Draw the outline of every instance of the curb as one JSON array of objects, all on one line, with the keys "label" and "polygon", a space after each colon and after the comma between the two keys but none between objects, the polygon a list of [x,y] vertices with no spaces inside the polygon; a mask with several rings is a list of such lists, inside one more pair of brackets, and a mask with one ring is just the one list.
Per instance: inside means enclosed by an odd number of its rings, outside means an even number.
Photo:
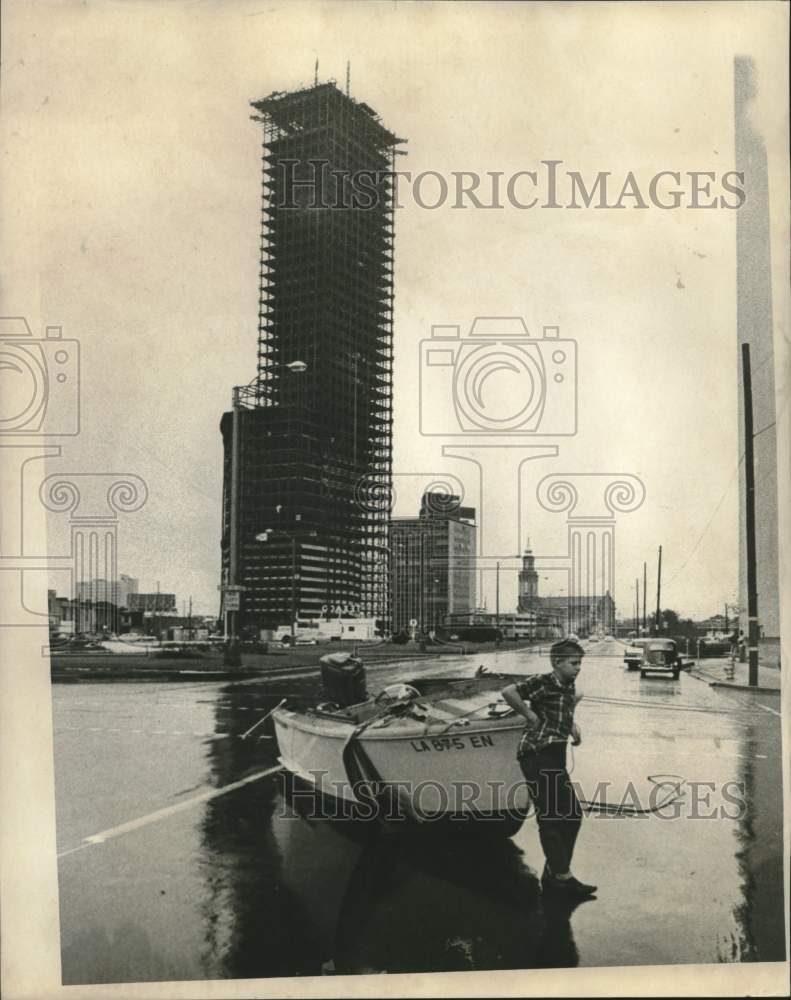
[{"label": "curb", "polygon": [[270,677],[275,678],[282,674],[294,675],[300,673],[306,675],[319,672],[314,666],[288,667],[263,670],[221,671],[179,671],[155,669],[147,669],[120,671],[109,669],[99,671],[89,668],[79,668],[67,671],[54,669],[51,674],[52,682],[78,682],[88,680],[134,681],[149,680],[156,681],[213,682],[249,680],[264,680]]},{"label": "curb", "polygon": [[150,670],[135,672],[121,672],[81,670],[72,671],[52,671],[51,676],[52,683],[78,683],[88,681],[160,681],[209,682],[235,681],[245,679],[258,679],[261,675],[257,673],[246,672],[240,673],[197,672],[193,673],[160,671]]},{"label": "curb", "polygon": [[781,695],[781,690],[778,688],[762,686],[752,686],[721,680],[714,675],[692,670],[690,675],[700,680],[705,682],[711,687],[727,688],[752,692],[759,692],[777,695]]},{"label": "curb", "polygon": [[721,681],[712,681],[708,686],[727,688],[752,692],[756,692],[767,693],[775,695],[781,695],[781,689],[762,686],[753,686]]}]

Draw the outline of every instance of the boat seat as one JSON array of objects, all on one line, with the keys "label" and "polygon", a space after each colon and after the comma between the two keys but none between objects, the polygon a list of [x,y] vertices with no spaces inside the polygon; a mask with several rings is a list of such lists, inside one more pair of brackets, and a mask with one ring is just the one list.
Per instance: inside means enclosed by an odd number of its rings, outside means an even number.
[{"label": "boat seat", "polygon": [[365,722],[382,711],[381,706],[376,705],[375,701],[371,700],[351,707],[346,712],[359,724]]}]

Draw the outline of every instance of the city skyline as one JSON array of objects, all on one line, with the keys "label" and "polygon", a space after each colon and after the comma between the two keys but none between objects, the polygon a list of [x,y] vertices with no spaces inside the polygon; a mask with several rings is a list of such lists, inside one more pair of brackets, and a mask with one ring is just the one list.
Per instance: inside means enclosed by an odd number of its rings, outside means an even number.
[{"label": "city skyline", "polygon": [[789,31],[791,6],[773,0],[411,3],[350,2],[7,0],[3,10],[0,400],[3,732],[2,981],[8,996],[263,996],[451,993],[566,994],[783,995],[789,970],[788,867],[788,659],[791,559]]},{"label": "city skyline", "polygon": [[[263,40],[254,21],[221,23],[204,10],[188,28],[185,66],[201,52],[201,78],[187,89],[162,66],[149,63],[143,76],[130,69],[143,53],[134,31],[119,65],[102,71],[113,111],[103,132],[91,125],[106,100],[85,87],[91,55],[74,78],[57,16],[47,54],[47,75],[58,83],[58,96],[26,119],[31,149],[46,143],[57,124],[60,158],[36,178],[51,210],[35,224],[60,253],[40,252],[41,297],[32,286],[17,287],[19,307],[36,333],[55,321],[82,343],[84,432],[69,446],[70,466],[135,469],[150,485],[147,506],[122,528],[120,557],[142,579],[192,596],[203,612],[218,608],[221,457],[215,415],[228,405],[228,388],[249,380],[257,342],[260,150],[255,126],[244,119],[250,96],[310,85],[318,53],[320,79],[342,78],[350,58],[353,89],[410,138],[408,158],[400,166],[414,174],[501,171],[506,178],[551,159],[589,179],[608,167],[650,178],[660,169],[717,169],[718,178],[735,165],[731,54],[708,50],[695,79],[676,79],[650,45],[651,29],[628,13],[632,52],[590,23],[597,50],[631,62],[647,60],[658,94],[616,95],[603,77],[594,108],[580,118],[579,80],[548,91],[532,107],[487,115],[507,80],[521,80],[530,93],[551,53],[531,49],[529,19],[511,24],[529,58],[516,60],[509,54],[474,85],[458,67],[476,64],[474,50],[464,42],[457,65],[445,52],[436,66],[398,15],[375,66],[364,55],[372,27],[356,28],[354,45],[311,33],[279,52],[277,15]],[[564,521],[537,508],[534,484],[550,470],[621,470],[638,475],[647,487],[644,507],[618,522],[615,599],[622,607],[646,559],[651,576],[659,543],[664,552],[663,604],[701,617],[736,599],[738,563],[737,395],[735,381],[735,217],[734,211],[664,213],[659,209],[530,211],[420,208],[407,186],[397,212],[394,432],[395,516],[413,511],[429,478],[462,477],[470,506],[480,507],[471,468],[441,456],[442,440],[421,436],[417,422],[420,343],[437,323],[459,323],[465,335],[476,315],[523,315],[534,338],[553,323],[579,346],[579,431],[552,461],[526,463],[521,531],[531,534],[537,558],[556,555],[563,545]],[[86,127],[109,174],[88,180],[75,168]],[[752,116],[772,136],[779,119],[760,88]],[[233,38],[235,55],[231,74],[208,58]],[[55,194],[69,189],[85,223],[77,228]],[[118,187],[116,173],[130,170],[129,147],[135,149],[135,184]],[[652,244],[631,240],[651,212]],[[389,83],[397,73],[419,102],[394,93]],[[192,122],[188,133],[172,129],[176,108]],[[690,86],[707,92],[706,109],[688,100]],[[107,394],[105,373],[129,372]],[[770,190],[781,190],[775,163],[769,162]],[[65,103],[81,111],[71,119],[55,118]],[[605,109],[617,105],[623,117],[616,129]],[[516,576],[502,600],[516,606]],[[84,286],[97,289],[88,303],[75,294]],[[125,219],[141,237],[123,240]],[[488,510],[496,520],[500,498],[488,498]],[[502,554],[515,557],[518,546],[506,539]],[[541,24],[559,24],[555,11],[545,12]],[[506,469],[501,479],[513,493],[515,477]],[[163,14],[163,40],[176,24]],[[126,139],[122,156],[117,142],[122,121]],[[256,56],[262,47],[270,53],[265,68]],[[120,272],[133,275],[131,287],[118,280]],[[97,30],[112,32],[109,14]],[[50,518],[54,549],[59,525]],[[772,76],[765,59],[757,73]]]}]

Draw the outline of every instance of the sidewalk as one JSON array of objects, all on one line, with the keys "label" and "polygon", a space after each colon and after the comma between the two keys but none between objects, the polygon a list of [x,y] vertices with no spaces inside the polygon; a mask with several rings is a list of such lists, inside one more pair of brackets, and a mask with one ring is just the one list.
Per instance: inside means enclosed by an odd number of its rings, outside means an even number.
[{"label": "sidewalk", "polygon": [[749,687],[749,664],[737,662],[733,666],[729,657],[717,657],[709,659],[702,659],[695,662],[690,671],[692,675],[707,682],[712,686],[720,686],[768,692],[779,694],[781,685],[781,672],[778,668],[758,665],[758,687]]}]

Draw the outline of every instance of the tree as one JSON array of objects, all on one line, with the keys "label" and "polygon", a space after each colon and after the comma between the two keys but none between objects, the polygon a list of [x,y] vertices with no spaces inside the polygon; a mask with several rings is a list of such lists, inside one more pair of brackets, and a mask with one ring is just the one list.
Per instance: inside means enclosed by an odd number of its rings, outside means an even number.
[{"label": "tree", "polygon": [[672,609],[665,609],[660,612],[661,633],[670,636],[678,636],[688,638],[696,638],[697,632],[694,623],[691,619],[682,620],[677,612]]}]

